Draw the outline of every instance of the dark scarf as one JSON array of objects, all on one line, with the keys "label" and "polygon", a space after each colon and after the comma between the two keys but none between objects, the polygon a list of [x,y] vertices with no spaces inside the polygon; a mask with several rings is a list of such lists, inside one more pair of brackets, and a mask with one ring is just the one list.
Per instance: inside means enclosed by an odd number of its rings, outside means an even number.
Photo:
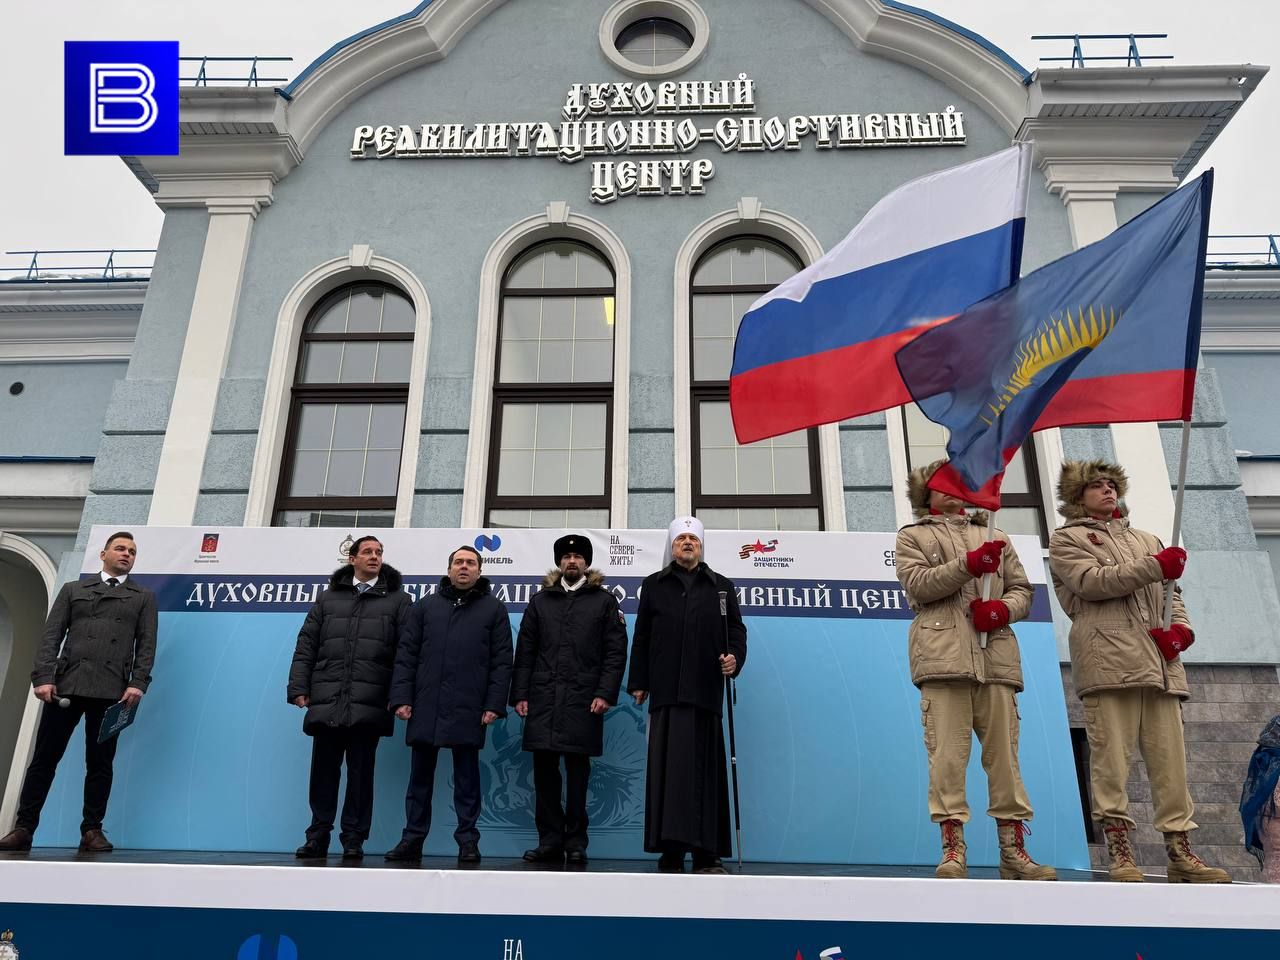
[{"label": "dark scarf", "polygon": [[1280,714],[1270,720],[1259,737],[1258,746],[1251,758],[1242,791],[1240,809],[1244,830],[1246,848],[1262,863],[1263,851],[1260,837],[1263,819],[1278,816],[1273,794],[1280,779]]}]

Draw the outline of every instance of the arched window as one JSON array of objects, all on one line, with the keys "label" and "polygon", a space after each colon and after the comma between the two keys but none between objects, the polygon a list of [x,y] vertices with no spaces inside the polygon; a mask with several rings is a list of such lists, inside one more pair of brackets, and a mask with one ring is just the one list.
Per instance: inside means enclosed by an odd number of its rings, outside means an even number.
[{"label": "arched window", "polygon": [[802,265],[795,253],[775,240],[745,235],[724,241],[709,249],[694,266],[691,285],[692,441],[693,512],[709,528],[822,530],[823,523],[817,429],[804,430],[744,446],[735,441],[729,406],[729,377],[737,328],[744,313],[757,298],[800,269]]},{"label": "arched window", "polygon": [[279,526],[393,526],[400,467],[415,323],[413,304],[400,290],[385,284],[362,282],[341,287],[320,300],[307,319],[300,344],[273,523]]},{"label": "arched window", "polygon": [[511,527],[609,527],[613,387],[615,282],[612,269],[602,254],[580,242],[559,240],[540,243],[523,252],[508,268],[502,282],[485,517],[487,525]]}]

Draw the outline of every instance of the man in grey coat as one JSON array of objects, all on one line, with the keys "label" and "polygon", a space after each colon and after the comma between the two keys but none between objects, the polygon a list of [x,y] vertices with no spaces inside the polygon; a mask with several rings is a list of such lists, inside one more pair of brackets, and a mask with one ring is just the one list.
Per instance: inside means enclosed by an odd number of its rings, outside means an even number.
[{"label": "man in grey coat", "polygon": [[149,686],[156,648],[157,608],[154,593],[129,578],[138,552],[131,532],[112,533],[100,554],[104,566],[98,575],[64,585],[53,603],[37,653],[32,678],[34,696],[44,702],[33,755],[20,794],[15,829],[0,839],[0,851],[29,850],[59,762],[82,716],[85,720],[86,770],[80,851],[109,852],[114,848],[102,831],[111,786],[117,737],[98,743],[98,734],[105,711],[118,701],[137,705]]}]

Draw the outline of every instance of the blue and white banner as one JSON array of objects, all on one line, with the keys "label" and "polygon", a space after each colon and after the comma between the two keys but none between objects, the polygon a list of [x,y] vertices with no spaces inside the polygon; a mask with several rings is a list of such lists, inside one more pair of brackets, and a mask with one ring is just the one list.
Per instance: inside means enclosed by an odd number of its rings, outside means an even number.
[{"label": "blue and white banner", "polygon": [[[920,864],[936,862],[939,836],[925,809],[927,777],[918,692],[910,683],[906,646],[911,614],[894,574],[893,534],[715,531],[708,534],[709,565],[735,581],[748,629],[748,662],[737,686],[736,726],[745,859],[781,862]],[[301,732],[302,713],[284,697],[288,668],[304,613],[344,558],[350,539],[365,530],[226,528],[135,528],[139,551],[135,577],[158,592],[161,613],[155,677],[134,725],[122,734],[106,831],[120,847],[173,850],[288,851],[299,844],[309,819],[307,800],[310,739]],[[1081,808],[1039,544],[1032,538],[1013,538],[1037,591],[1032,617],[1017,626],[1027,687],[1019,697],[1022,771],[1035,812],[1033,850],[1038,859],[1063,867],[1088,867]],[[391,530],[376,531],[413,596],[435,590],[452,548],[477,545],[497,594],[508,603],[514,629],[551,563],[556,530]],[[647,714],[625,697],[605,720],[605,754],[593,762],[589,807],[592,856],[641,858]],[[482,849],[486,857],[516,857],[535,842],[531,759],[521,748],[521,720],[512,713],[492,727],[482,758]],[[590,531],[595,563],[620,599],[631,631],[641,580],[664,564],[668,554],[663,530]],[[389,849],[399,839],[410,756],[397,721],[397,735],[379,747],[371,853]],[[41,845],[76,845],[80,836],[82,759],[73,749],[63,761],[39,829]],[[986,816],[986,783],[975,749],[969,773],[971,863],[995,863],[994,826]],[[440,763],[428,853],[456,853],[452,838],[451,765]],[[82,570],[99,570],[98,550],[111,528],[94,527]]]}]

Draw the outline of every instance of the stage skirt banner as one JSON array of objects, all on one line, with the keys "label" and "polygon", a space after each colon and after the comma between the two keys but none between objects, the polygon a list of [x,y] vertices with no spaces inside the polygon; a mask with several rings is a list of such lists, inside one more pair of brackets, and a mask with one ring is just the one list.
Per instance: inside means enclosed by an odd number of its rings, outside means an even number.
[{"label": "stage skirt banner", "polygon": [[[810,532],[712,531],[707,534],[707,562],[734,582],[748,631],[748,660],[737,685],[736,728],[744,858],[755,862],[917,864],[936,863],[940,841],[926,809],[927,767],[918,691],[910,683],[906,638],[912,615],[894,572],[894,534]],[[301,843],[309,818],[307,794],[311,741],[302,731],[303,712],[286,701],[287,674],[302,619],[362,529],[138,528],[136,578],[156,592],[161,613],[154,679],[134,725],[121,734],[106,830],[117,846],[145,849],[288,852]],[[1021,770],[1035,811],[1033,848],[1037,858],[1061,867],[1088,867],[1083,818],[1040,546],[1034,538],[1012,538],[1036,590],[1031,617],[1017,624],[1026,688],[1019,696]],[[514,638],[526,605],[552,564],[552,544],[563,530],[391,529],[375,531],[415,599],[437,590],[451,549],[476,546],[496,595],[508,605]],[[647,713],[624,694],[606,717],[604,755],[593,761],[589,795],[590,854],[602,858],[642,858]],[[512,711],[490,728],[482,757],[481,849],[487,857],[515,857],[536,842],[531,755],[521,749],[522,720]],[[589,530],[595,564],[620,602],[631,638],[642,580],[669,560],[665,531]],[[376,806],[368,852],[381,853],[400,839],[410,755],[399,720],[393,738],[381,740],[377,757]],[[40,844],[72,846],[79,842],[83,765],[80,750],[70,749],[61,765],[40,826]],[[995,826],[987,816],[986,783],[975,742],[968,773],[970,862],[996,862]],[[428,853],[454,854],[451,761],[446,750],[439,763]],[[90,536],[82,571],[99,571],[98,551],[112,528],[96,526]]]},{"label": "stage skirt banner", "polygon": [[798,875],[700,877],[629,873],[528,870],[361,869],[180,864],[28,863],[0,860],[0,887],[15,894],[0,906],[0,922],[20,960],[175,958],[186,960],[326,960],[333,957],[395,957],[470,960],[585,960],[658,956],[665,960],[851,960],[867,957],[986,960],[1005,951],[1042,960],[1203,960],[1207,957],[1274,958],[1280,941],[1273,891],[1258,885],[1207,889],[1190,885],[1081,883],[1032,884],[986,880],[938,881],[930,877],[858,877]]}]

